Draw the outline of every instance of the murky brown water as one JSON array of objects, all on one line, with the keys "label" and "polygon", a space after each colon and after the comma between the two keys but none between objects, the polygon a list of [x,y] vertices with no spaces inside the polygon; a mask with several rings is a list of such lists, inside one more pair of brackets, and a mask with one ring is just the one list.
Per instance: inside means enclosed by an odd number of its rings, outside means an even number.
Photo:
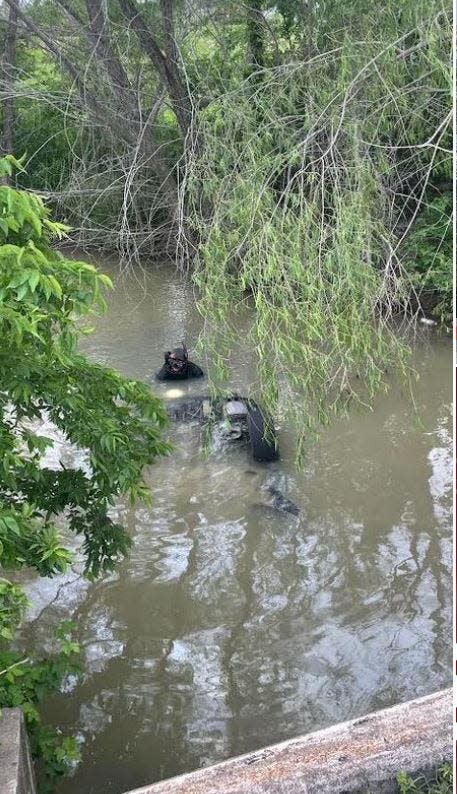
[{"label": "murky brown water", "polygon": [[[59,794],[114,794],[437,689],[450,683],[451,670],[452,342],[426,332],[414,355],[421,378],[415,393],[422,426],[407,399],[396,389],[378,400],[374,413],[349,417],[323,432],[317,444],[310,444],[305,470],[298,475],[292,466],[291,429],[280,430],[281,461],[266,467],[252,463],[242,448],[219,449],[202,459],[198,427],[174,427],[175,455],[151,467],[148,477],[155,497],[152,509],[120,510],[136,541],[131,555],[116,573],[90,585],[75,571],[64,580],[28,582],[33,604],[27,638],[46,648],[51,626],[70,615],[76,620],[86,671],[82,683],[69,682],[65,692],[47,700],[46,719],[81,738],[83,760],[73,777],[60,784]],[[164,350],[184,337],[191,346],[202,321],[194,314],[192,291],[178,284],[168,269],[152,274],[144,286],[130,277],[119,284],[97,334],[86,342],[90,354],[130,375],[152,382]],[[273,482],[302,509],[299,518],[266,508],[262,484]],[[236,354],[234,378],[238,386],[249,383],[248,355]],[[197,382],[183,389],[201,393],[205,383]],[[156,391],[166,392],[166,384],[153,384]]]}]

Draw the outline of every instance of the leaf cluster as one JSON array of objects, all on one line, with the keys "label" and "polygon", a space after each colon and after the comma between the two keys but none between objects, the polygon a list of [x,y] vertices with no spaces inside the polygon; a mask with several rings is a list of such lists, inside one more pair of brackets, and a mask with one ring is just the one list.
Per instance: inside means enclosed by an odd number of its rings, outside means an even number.
[{"label": "leaf cluster", "polygon": [[433,312],[440,322],[451,328],[453,312],[453,289],[451,273],[452,251],[452,195],[448,193],[433,198],[426,204],[406,242],[405,249],[405,267],[417,289],[419,296],[434,293],[438,295],[438,299],[434,307]]},{"label": "leaf cluster", "polygon": [[438,769],[434,780],[428,780],[422,776],[418,776],[414,778],[404,772],[399,772],[397,776],[398,789],[400,794],[451,794],[453,787],[453,772],[451,764],[444,762]]},{"label": "leaf cluster", "polygon": [[[113,521],[108,512],[119,496],[147,500],[149,492],[143,477],[144,467],[171,450],[162,435],[167,421],[163,406],[145,384],[126,378],[114,370],[92,363],[78,351],[78,340],[89,317],[105,307],[102,290],[111,286],[109,279],[87,263],[63,257],[51,244],[66,234],[66,227],[53,221],[41,197],[0,184],[0,483],[0,610],[0,656],[6,671],[1,681],[0,704],[24,706],[29,723],[38,718],[34,705],[45,689],[59,684],[75,649],[66,639],[56,660],[22,663],[10,646],[27,603],[21,588],[6,578],[6,574],[27,567],[46,577],[66,571],[72,559],[68,533],[78,536],[85,562],[85,573],[92,578],[113,567],[127,552],[132,541],[124,527]],[[40,732],[34,747],[46,756],[54,754],[53,765],[65,766],[71,742],[59,761],[61,743]],[[22,164],[11,157],[0,160],[0,173],[7,174]],[[71,463],[62,460],[62,441],[71,452]]]},{"label": "leaf cluster", "polygon": [[79,646],[71,637],[73,626],[68,620],[56,630],[54,640],[54,653],[52,657],[41,659],[33,655],[25,656],[14,650],[0,650],[0,708],[22,708],[31,743],[32,755],[39,759],[39,791],[43,794],[52,791],[56,778],[66,773],[79,759],[79,751],[76,740],[72,737],[65,736],[42,723],[39,710],[39,705],[48,693],[59,688],[67,676],[80,676]]}]

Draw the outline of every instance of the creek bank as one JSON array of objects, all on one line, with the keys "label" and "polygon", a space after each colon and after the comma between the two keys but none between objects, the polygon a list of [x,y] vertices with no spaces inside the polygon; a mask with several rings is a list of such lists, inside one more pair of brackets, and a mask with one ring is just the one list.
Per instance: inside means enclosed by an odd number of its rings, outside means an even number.
[{"label": "creek bank", "polygon": [[234,794],[350,794],[392,794],[399,791],[395,776],[401,770],[414,777],[420,774],[431,780],[441,763],[452,760],[452,687],[432,694],[403,703],[278,744],[202,769],[128,792],[126,794]]},{"label": "creek bank", "polygon": [[[278,744],[199,770],[131,791],[125,794],[251,794],[306,794],[311,791],[321,794],[393,794],[398,791],[395,775],[401,770],[412,776],[423,775],[430,780],[442,762],[452,761],[452,687],[441,691]],[[0,718],[0,794],[35,794],[36,790],[28,740],[21,709],[3,709]]]},{"label": "creek bank", "polygon": [[29,744],[23,714],[20,708],[7,708],[0,711],[0,794],[35,794],[36,790],[34,773]]}]

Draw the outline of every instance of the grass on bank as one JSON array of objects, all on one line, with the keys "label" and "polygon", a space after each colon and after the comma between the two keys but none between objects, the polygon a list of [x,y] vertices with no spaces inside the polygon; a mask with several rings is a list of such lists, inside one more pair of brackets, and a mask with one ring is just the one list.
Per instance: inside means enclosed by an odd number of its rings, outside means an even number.
[{"label": "grass on bank", "polygon": [[404,772],[398,773],[397,779],[399,794],[452,794],[453,784],[453,772],[451,764],[445,763],[438,768],[435,779],[428,781],[421,775],[417,777],[413,778]]}]

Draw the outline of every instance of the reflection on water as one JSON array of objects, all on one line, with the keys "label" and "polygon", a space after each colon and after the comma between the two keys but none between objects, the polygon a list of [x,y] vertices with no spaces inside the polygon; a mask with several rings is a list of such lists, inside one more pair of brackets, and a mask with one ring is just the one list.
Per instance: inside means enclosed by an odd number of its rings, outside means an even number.
[{"label": "reflection on water", "polygon": [[[378,401],[374,413],[352,416],[322,433],[319,443],[310,445],[307,465],[300,475],[292,468],[292,429],[280,429],[282,460],[267,467],[251,462],[243,449],[218,450],[204,460],[198,426],[175,426],[171,432],[177,448],[173,457],[151,466],[147,476],[154,494],[153,508],[118,506],[118,515],[128,525],[136,541],[130,557],[115,573],[91,585],[80,577],[77,566],[64,580],[29,582],[34,605],[26,634],[36,644],[46,646],[50,626],[71,615],[76,619],[85,661],[83,682],[68,681],[64,692],[47,700],[46,719],[81,739],[83,760],[73,777],[60,785],[60,794],[120,792],[440,688],[450,683],[451,559],[451,342],[431,337],[416,347],[416,366],[421,376],[416,395],[421,423],[397,389]],[[201,326],[192,309],[192,292],[163,271],[150,277],[145,295],[133,279],[119,284],[96,336],[86,342],[90,354],[150,383],[164,351],[184,337],[191,348]],[[300,508],[300,516],[276,512],[266,504],[265,481],[276,483]],[[250,381],[249,355],[245,352],[234,359],[234,383],[245,387]],[[205,385],[184,384],[184,391],[201,393]],[[155,390],[166,396],[167,384],[154,384]]]}]

